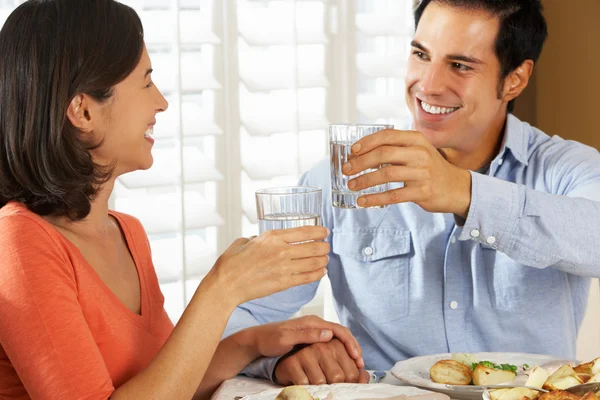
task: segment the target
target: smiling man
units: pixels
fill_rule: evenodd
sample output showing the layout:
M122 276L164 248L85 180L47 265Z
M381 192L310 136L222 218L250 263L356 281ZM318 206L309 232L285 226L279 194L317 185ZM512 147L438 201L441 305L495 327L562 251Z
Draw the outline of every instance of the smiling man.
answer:
M384 208L349 210L332 208L328 160L318 165L303 177L300 183L324 188L323 223L332 230L329 272L339 319L352 330L362 347L366 369L388 370L396 361L419 355L450 352L509 351L551 354L574 360L578 328L585 312L591 277L600 277L600 156L595 149L543 133L511 115L515 98L525 89L547 35L540 0L423 0L415 11L416 28L406 78L406 98L414 119L411 131L386 130L365 138L353 146L355 156L343 169L348 176L384 163L390 166L350 181L355 190L390 181L392 189L385 193L362 197L358 203L365 207L388 205ZM307 346L279 359L262 359L246 372L273 378L283 384L366 380L336 339L328 343ZM313 297L317 284L295 288L239 307L229 323L229 333L253 324L288 318Z

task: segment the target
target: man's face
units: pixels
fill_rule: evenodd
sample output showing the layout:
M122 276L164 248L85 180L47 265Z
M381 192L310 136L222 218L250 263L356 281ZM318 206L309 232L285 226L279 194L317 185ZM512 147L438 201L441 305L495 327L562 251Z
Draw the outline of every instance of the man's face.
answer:
M476 151L483 138L491 129L504 121L506 106L498 97L498 91L500 75L500 64L495 52L495 41L499 28L498 19L484 12L472 11L432 3L426 7L415 34L411 49L406 78L406 95L407 103L414 118L415 130L422 132L435 147L463 152Z

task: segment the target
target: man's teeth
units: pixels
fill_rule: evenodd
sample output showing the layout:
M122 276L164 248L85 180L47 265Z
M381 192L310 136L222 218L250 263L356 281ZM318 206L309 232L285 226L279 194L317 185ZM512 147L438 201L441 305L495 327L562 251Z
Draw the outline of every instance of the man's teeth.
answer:
M148 138L152 138L153 134L153 128L149 129L148 129L144 135L144 136Z
M423 108L427 113L434 114L448 114L453 112L457 110L458 108L459 107L454 107L450 108L433 106L421 101L421 104Z

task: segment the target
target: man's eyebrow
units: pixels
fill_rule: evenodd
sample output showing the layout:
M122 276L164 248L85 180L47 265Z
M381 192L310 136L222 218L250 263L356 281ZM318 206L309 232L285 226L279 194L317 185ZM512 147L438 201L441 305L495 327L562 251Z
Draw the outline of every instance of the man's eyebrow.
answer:
M412 40L411 42L411 46L419 49L426 52L427 50L424 46L417 41L416 40Z
M474 57L467 56L458 54L451 54L446 56L446 59L454 61L460 61L468 63L477 64L484 64L482 61ZM416 48L424 52L428 52L427 51L426 47L417 41L416 40L412 40L411 42L411 46Z
M452 55L447 55L446 58L453 61L461 61L474 64L482 64L484 63L480 60L476 58L468 56L456 54L454 55L450 54Z
M148 69L147 70L145 74L144 77L145 78L154 71L152 70L154 69L150 68Z

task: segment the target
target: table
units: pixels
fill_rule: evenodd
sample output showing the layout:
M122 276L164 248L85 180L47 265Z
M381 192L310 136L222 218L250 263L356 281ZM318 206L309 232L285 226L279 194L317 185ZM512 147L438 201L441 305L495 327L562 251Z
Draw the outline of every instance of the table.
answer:
M242 376L238 376L222 383L218 390L213 394L212 400L233 400L238 396L242 397L249 394L254 394L268 389L280 387L272 383L262 379L255 379ZM388 373L380 382L395 385L406 385Z

